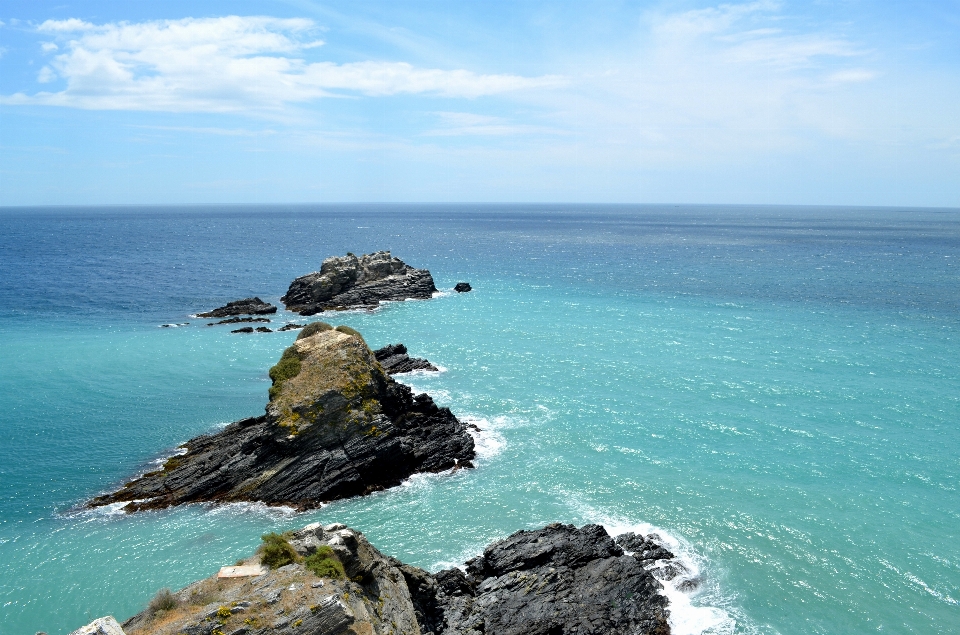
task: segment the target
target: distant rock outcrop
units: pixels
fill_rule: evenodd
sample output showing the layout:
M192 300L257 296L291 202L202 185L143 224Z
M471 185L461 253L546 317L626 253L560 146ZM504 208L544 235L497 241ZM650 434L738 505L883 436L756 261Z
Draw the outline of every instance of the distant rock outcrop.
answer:
M95 498L88 505L99 506L127 501L126 511L161 508L188 502L260 501L268 504L310 508L330 500L361 495L399 484L415 472L437 472L458 467L472 467L474 443L466 428L447 408L438 408L427 394L413 395L410 388L389 378L359 333L347 327L334 327L320 322L307 325L269 373L273 381L265 415L235 422L218 432L194 438L182 446L186 452L167 461L162 469L142 476L115 492Z
M222 318L241 315L254 315L271 314L277 312L277 307L271 304L264 302L259 297L253 297L226 303L226 305L204 313L197 314L197 317L206 318Z
M669 635L668 606L660 584L634 556L627 555L600 525L552 525L533 531L522 531L487 547L482 555L466 563L466 572L455 568L432 574L382 554L359 532L345 526L312 524L298 531L264 536L264 547L242 563L253 572L247 576L212 576L172 593L163 590L147 609L124 622L127 635L210 635L216 633L255 635L286 633L301 635L602 635ZM262 563L275 567L264 571Z
M466 282L460 282L455 285L454 290L459 293L469 292L473 289L470 284Z
M295 279L281 300L288 310L304 315L312 315L322 311L377 306L381 301L413 299L429 299L437 290L430 272L423 269L416 269L391 255L388 250L358 257L352 254L341 257L331 257L323 261L320 271L308 274Z
M439 369L427 360L422 358L411 358L407 353L407 348L401 343L388 345L373 352L375 356L389 375L410 372L417 370L438 371Z

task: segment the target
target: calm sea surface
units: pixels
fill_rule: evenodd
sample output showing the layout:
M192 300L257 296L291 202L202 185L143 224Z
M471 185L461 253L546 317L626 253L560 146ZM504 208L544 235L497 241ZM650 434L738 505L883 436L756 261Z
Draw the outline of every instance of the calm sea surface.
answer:
M449 206L0 209L0 635L63 634L105 613L124 619L142 608L159 587L177 588L251 552L265 531L298 527L312 521L344 522L363 531L382 551L431 570L461 562L495 539L554 521L658 531L703 579L697 595L672 595L674 633L958 633L960 625L960 210L741 207ZM382 249L431 272L444 293L431 300L391 303L376 311L328 315L324 319L359 329L371 345L399 342L444 368L441 374L400 376L481 428L477 470L415 477L399 488L303 514L251 505L199 506L133 515L76 511L76 505L150 467L179 443L230 421L262 412L267 396L267 371L297 332L237 336L189 315L252 294L277 304L292 278L318 269L324 257ZM459 280L474 284L469 295L449 292ZM281 311L271 326L299 318Z

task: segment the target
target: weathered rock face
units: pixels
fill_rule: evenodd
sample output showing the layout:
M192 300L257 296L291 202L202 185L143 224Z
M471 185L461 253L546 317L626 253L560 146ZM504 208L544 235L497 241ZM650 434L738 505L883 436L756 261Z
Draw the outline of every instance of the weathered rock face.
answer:
M208 578L189 585L163 603L164 610L146 610L123 623L128 635L210 635L214 633L336 635L347 633L373 635L669 635L667 599L659 593L660 586L634 556L626 555L601 526L589 525L579 528L555 524L536 531L521 531L486 548L482 556L467 562L467 574L456 568L432 574L381 554L361 533L340 525L312 525L284 535L296 556L294 562L251 578ZM308 559L323 550L343 566L343 571L318 575ZM259 564L259 554L244 561L249 565Z
M465 426L446 408L438 408L427 394L416 395L387 375L361 337L351 329L318 323L308 325L269 373L274 382L264 416L236 421L217 433L196 437L182 446L186 453L169 459L162 469L135 479L116 492L93 499L88 505L99 506L126 501L127 512L193 502L261 501L268 504L310 508L327 501L364 494L394 486L415 472L438 472L459 467L472 467L475 445Z
M219 307L211 311L197 314L197 317L208 318L221 318L239 315L256 315L276 313L277 307L271 304L264 302L259 297L255 297L229 302L224 307Z
M300 560L256 577L226 579L213 577L193 583L173 595L172 607L163 611L146 610L126 621L123 626L128 635L210 635L215 632L260 635L287 633L302 635L337 635L350 632L383 635L420 634L415 613L404 577L393 563L370 544L363 535L342 525L321 526L314 524L286 535ZM321 577L306 566L304 561L321 547L332 548L334 558L343 565L345 577ZM247 562L255 562L260 559L255 555Z
M95 620L87 625L70 633L70 635L125 635L120 625L113 616L106 616Z
M423 608L426 622L432 623L435 633L446 635L555 635L603 635L611 633L669 635L667 600L660 592L661 585L637 558L626 554L600 525L587 525L579 529L571 525L554 524L535 531L522 531L487 547L482 555L466 563L466 575L458 569L442 571L433 576L433 608ZM425 598L430 605L429 583L416 585L415 598Z
M466 282L460 282L455 285L454 290L459 293L469 292L473 289L470 284Z
M407 348L401 343L389 345L374 351L374 354L377 360L388 374L396 374L410 372L417 370L438 371L439 369L427 360L422 358L411 358L407 353Z
M352 254L342 257L332 257L323 261L320 271L305 275L294 280L281 300L288 310L305 315L313 315L321 311L376 306L383 300L428 299L437 291L429 271L412 267L392 256L388 250L358 257Z

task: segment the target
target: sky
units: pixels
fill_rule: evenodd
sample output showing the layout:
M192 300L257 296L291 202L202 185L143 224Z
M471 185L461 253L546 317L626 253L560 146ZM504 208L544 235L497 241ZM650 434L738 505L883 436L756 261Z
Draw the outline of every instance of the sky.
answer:
M0 206L41 205L386 202L529 202L844 205L960 207L960 0L893 2L847 0L798 2L591 1L418 1L198 0L57 2L0 0Z

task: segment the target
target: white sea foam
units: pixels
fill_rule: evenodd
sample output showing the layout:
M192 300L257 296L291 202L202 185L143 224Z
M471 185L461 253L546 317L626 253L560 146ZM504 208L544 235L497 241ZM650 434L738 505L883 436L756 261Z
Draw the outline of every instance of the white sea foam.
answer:
M659 561L648 569L663 585L663 593L669 602L671 632L675 635L726 635L736 632L736 620L723 609L713 606L694 604L692 600L703 593L704 576L702 570L705 563L703 557L696 553L690 544L662 529L648 523L635 523L601 515L598 521L613 537L629 532L649 536L676 555L677 559L686 571L668 580L663 563ZM680 590L692 581L697 583L691 591Z
M439 374L445 373L449 370L447 368L436 364L434 364L437 370L417 369L411 371L400 373L393 373L394 377L400 376L404 377L431 376L435 376Z
M211 505L206 512L209 516L248 516L250 515L261 516L273 519L280 517L287 518L295 516L300 513L297 509L287 506L273 506L267 505L261 502L232 502L228 503Z
M509 425L509 418L504 416L496 417L492 419L468 415L464 415L459 418L468 425L468 431L474 439L476 455L479 460L483 461L491 459L501 453L506 445L506 441L500 430Z

